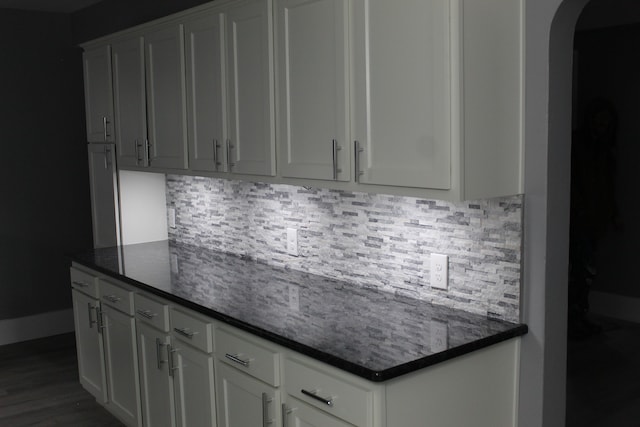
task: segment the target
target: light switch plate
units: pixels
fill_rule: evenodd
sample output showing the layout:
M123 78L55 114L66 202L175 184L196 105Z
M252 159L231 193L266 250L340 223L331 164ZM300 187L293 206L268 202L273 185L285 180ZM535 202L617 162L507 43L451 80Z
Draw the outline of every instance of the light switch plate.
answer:
M299 256L298 247L298 230L295 228L287 228L287 235L286 248L289 255L295 256Z
M174 228L176 228L176 213L174 208L168 208L168 217L169 227Z
M448 287L448 256L446 255L431 253L431 279L430 281L431 287L446 290Z

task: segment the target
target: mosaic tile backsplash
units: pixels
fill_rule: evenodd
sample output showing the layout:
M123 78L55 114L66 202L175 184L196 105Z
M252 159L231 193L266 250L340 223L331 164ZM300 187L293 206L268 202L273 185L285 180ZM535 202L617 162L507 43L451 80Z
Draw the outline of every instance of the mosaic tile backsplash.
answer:
M169 240L249 257L258 261L346 281L365 287L371 287L509 321L519 321L519 309L522 233L522 196L455 203L389 195L348 192L334 190L176 175L167 175L167 205L176 209L176 228L169 228ZM446 291L430 287L430 253L449 255L449 287ZM298 229L299 257L286 254L286 234L289 227Z

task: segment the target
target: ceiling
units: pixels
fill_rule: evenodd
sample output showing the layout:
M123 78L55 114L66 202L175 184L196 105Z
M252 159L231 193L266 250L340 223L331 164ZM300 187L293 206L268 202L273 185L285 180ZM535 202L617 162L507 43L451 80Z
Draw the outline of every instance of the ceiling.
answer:
M25 10L49 12L68 13L74 12L99 2L102 0L0 0L0 9L3 8Z

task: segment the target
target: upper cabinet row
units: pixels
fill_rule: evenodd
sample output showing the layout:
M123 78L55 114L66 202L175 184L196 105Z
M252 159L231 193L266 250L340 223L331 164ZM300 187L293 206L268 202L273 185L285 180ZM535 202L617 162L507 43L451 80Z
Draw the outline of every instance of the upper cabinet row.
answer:
M88 141L116 142L120 168L149 168L161 172L187 170L191 173L261 180L359 191L382 192L452 200L483 198L522 193L522 48L522 0L273 0L221 0L139 27L85 44L84 59Z

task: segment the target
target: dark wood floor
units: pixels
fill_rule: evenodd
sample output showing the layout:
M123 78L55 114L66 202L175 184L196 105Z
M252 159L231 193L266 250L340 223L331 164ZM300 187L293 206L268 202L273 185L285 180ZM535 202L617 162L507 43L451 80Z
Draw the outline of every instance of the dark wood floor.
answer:
M78 375L74 334L66 334L20 343L0 346L0 426L23 427L68 426L89 427L123 427L123 424L119 422L97 403L94 398L81 387L78 380Z
M567 427L640 427L640 325L591 315L590 320L602 330L582 339L568 341L567 400Z

